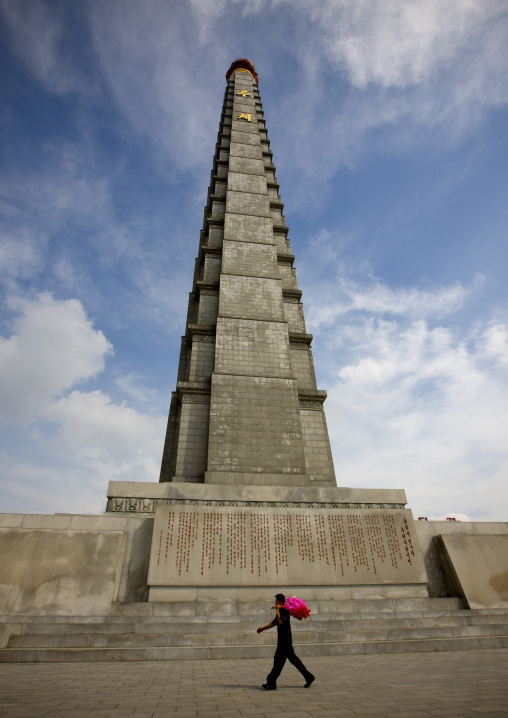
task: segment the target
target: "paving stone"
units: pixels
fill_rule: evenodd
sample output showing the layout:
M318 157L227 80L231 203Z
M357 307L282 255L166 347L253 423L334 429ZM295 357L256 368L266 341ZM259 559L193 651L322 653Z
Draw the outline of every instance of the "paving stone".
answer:
M276 692L265 692L261 687L271 662L263 659L134 663L115 663L5 664L0 666L0 718L82 718L91 716L109 718L198 718L208 716L220 718L251 716L306 718L325 718L329 716L361 716L395 718L457 717L466 718L483 715L495 718L508 715L508 649L400 655L395 654L313 658L309 666L318 677L310 689L303 689L299 674L289 665L283 670Z

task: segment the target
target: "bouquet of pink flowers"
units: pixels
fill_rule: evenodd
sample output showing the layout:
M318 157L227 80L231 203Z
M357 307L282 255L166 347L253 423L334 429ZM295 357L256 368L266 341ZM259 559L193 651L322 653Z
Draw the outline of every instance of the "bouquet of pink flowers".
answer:
M301 621L304 618L308 618L311 612L307 606L304 600L300 599L296 597L288 597L285 601L284 607L289 611L291 616Z

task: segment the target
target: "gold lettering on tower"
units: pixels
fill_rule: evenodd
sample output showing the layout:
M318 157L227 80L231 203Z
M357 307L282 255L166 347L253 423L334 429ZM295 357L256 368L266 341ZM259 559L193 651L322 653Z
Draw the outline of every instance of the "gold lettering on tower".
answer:
M241 113L238 115L238 119L244 119L248 121L249 122L251 122L251 113Z

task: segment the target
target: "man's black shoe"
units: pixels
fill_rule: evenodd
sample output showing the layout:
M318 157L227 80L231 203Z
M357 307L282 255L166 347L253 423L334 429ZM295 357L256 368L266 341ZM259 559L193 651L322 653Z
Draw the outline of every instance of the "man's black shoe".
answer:
M313 682L315 680L315 676L311 675L307 680L307 681L304 687L306 688L310 687L310 686Z
M276 690L276 686L272 686L266 683L261 686L266 690Z

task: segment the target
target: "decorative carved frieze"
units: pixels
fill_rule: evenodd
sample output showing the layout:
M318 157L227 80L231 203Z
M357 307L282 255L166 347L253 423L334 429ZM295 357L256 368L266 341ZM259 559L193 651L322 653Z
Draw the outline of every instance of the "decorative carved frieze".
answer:
M309 344L305 342L302 342L290 341L290 349L307 350L309 349Z
M155 509L156 501L149 499L116 498L115 498L108 501L107 512L138 513L154 513Z
M206 296L204 295L213 296L218 296L219 292L218 289L202 288L200 288L199 293L200 291L200 295Z
M306 409L321 410L322 410L323 407L322 402L318 401L300 400L299 403L300 408Z
M205 394L193 393L185 393L181 395L181 402L198 403L210 403L210 396Z
M404 504L370 503L311 502L285 502L251 501L180 499L111 498L108 502L106 512L121 513L130 513L153 514L157 505L176 505L226 507L282 508L321 509L351 509L376 510L399 509L404 508Z
M193 341L196 342L211 343L215 343L216 337L212 335L204 334L194 334L193 337Z
M299 304L299 300L298 297L290 296L283 296L283 301L284 303Z

